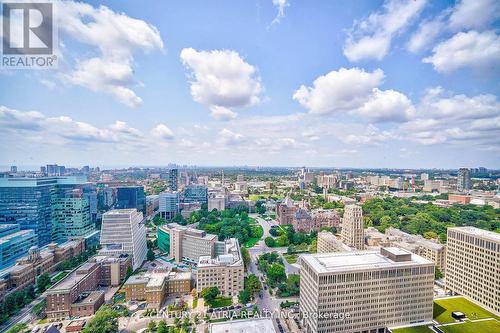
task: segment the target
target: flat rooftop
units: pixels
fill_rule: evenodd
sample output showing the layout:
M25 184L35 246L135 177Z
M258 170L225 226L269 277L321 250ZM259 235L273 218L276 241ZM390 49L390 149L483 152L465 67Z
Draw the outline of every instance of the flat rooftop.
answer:
M271 318L256 318L254 319L236 320L210 324L209 329L210 333L276 333L273 323Z
M474 227L469 226L466 226L462 227L452 227L447 229L450 230L466 233L483 238L490 240L494 242L500 242L500 233L498 233Z
M380 269L400 267L420 265L433 265L433 262L403 249L395 248L385 248L387 251L396 255L411 255L411 260L397 262L383 255L378 251L361 251L303 255L301 256L301 260L307 263L318 273L335 273L355 271L376 270Z

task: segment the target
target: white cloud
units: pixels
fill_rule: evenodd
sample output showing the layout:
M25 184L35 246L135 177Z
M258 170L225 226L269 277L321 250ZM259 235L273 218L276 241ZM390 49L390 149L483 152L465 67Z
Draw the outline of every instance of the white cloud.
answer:
M234 145L242 142L244 139L243 135L224 128L218 134L217 142L219 145L226 146Z
M375 88L371 97L365 104L358 109L357 113L365 117L378 121L404 121L410 118L414 114L415 109L411 101L403 94L394 90L387 90L383 91Z
M288 1L289 0L272 0L272 5L278 9L278 12L276 16L271 23L272 24L278 24L280 23L282 18L284 18L285 14L284 9L290 5Z
M365 19L360 21L356 21L353 27L349 32L344 47L344 55L352 62L369 59L381 60L385 57L389 50L391 45L392 39L407 28L420 14L426 3L426 0L407 0L403 1L389 0L384 3L382 10L371 14Z
M362 146L363 145L375 145L380 144L387 141L395 138L393 133L389 131L382 131L374 125L370 124L364 129L363 133L351 134L344 136L339 135L339 139L350 145Z
M152 130L152 134L157 137L166 140L171 140L174 138L174 134L173 132L170 128L163 124L159 124Z
M225 107L219 106L212 106L210 107L211 115L212 117L217 120L228 120L233 119L237 117L237 113L232 111L229 109Z
M43 114L39 112L35 111L31 111L25 112L12 109L8 108L4 106L0 106L0 124L2 128L8 128L24 130L38 130L40 127L40 122L45 118Z
M297 101L311 113L322 114L353 110L363 105L367 100L374 88L380 85L384 77L383 71L378 69L371 73L358 68L345 69L341 68L337 71L332 71L325 75L317 78L313 83L313 87L307 87L303 85L294 93L293 99Z
M192 71L191 94L194 100L210 108L217 107L225 108L226 110L218 109L212 110L212 115L221 119L226 119L235 116L227 111L234 112L230 109L255 105L260 102L260 95L262 91L261 80L257 73L257 69L243 60L237 52L229 50L198 51L191 48L186 48L181 51L180 57L183 64Z
M468 32L459 32L449 39L437 45L433 50L433 55L423 59L423 63L431 63L436 70L440 72L450 72L461 68L468 67L496 70L500 62L500 37L493 31L478 32L473 30Z
M478 29L486 26L500 16L500 2L497 0L461 0L454 8L450 16L449 21L450 28L457 30L465 28L466 29Z
M421 23L415 33L413 33L410 39L407 44L407 47L410 52L416 53L428 47L446 28L446 24L444 20L444 16L442 14L436 18L432 20L427 20Z
M57 3L56 9L58 13L58 25L64 39L68 37L96 48L100 55L88 58L83 57L76 60L76 69L62 73L61 78L68 83L82 86L96 92L104 92L109 94L119 101L130 107L135 107L141 104L142 100L132 88L140 84L134 79L133 68L134 59L133 53L137 51L147 52L151 50L163 49L163 42L157 28L141 20L132 18L123 13L116 13L104 5L97 8L85 3L69 1L62 1Z

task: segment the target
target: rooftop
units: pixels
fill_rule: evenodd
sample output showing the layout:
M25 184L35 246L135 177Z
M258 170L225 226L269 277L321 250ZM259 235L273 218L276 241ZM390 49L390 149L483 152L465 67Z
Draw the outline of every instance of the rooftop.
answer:
M392 260L386 256L382 255L379 251L366 251L344 252L322 254L302 255L300 260L307 262L317 273L338 273L348 271L360 271L409 266L420 265L433 265L433 262L403 249L395 248L383 248L388 252L396 256L403 255L410 255L410 260L397 262Z
M494 242L500 242L500 233L498 233L474 227L469 226L466 226L462 227L456 227L448 228L449 232L451 230L470 234L490 240Z
M236 320L210 324L210 333L276 333L273 323L271 318L253 318L255 319Z

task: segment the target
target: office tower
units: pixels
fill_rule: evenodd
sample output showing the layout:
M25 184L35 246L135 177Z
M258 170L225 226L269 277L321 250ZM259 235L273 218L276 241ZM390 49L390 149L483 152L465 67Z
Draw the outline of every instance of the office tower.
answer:
M208 190L207 186L201 185L189 185L185 187L184 192L184 202L187 203L199 202L200 203L208 203Z
M359 250L364 250L364 232L363 223L362 208L359 206L354 204L345 206L342 227L341 237L343 242L347 245Z
M47 165L46 168L46 172L47 176L61 176L65 174L65 166L60 166L56 164L52 164L54 165Z
M467 191L471 189L472 188L472 184L470 174L470 170L467 168L461 168L458 170L457 181L457 190L461 192Z
M160 217L164 218L168 220L174 218L176 214L180 213L180 196L178 192L173 192L169 193L165 191L164 193L160 193L159 198L159 211Z
M446 273L446 288L455 293L462 295L470 300L482 306L500 316L500 234L472 227L454 227L447 230Z
M317 253L321 253L342 252L351 251L353 250L336 237L333 233L329 232L319 232L317 238Z
M116 209L136 209L144 214L145 214L145 197L144 190L143 186L128 186L124 187L116 187Z
M345 333L364 332L385 332L386 328L419 323L431 323L433 316L433 299L434 263L419 256L398 248L383 248L379 251L361 251L306 255L300 256L300 310L305 332L312 333L341 332ZM348 318L343 316L349 314Z
M95 185L91 183L87 183L82 187L83 193L83 197L87 199L89 203L90 218L91 222L95 225L97 220L97 189Z
M176 262L180 262L183 260L187 260L194 263L198 262L200 256L213 256L215 253L215 244L217 240L217 235L208 234L204 231L180 225L176 223L170 223L161 226L157 229L158 243L161 250L169 255L170 258L174 258Z
M94 231L94 224L89 213L90 211L88 199L84 197L83 190L81 189L72 189L70 190L61 191L53 201L52 206L52 241L59 243L62 243L75 237L84 236Z
M216 251L215 256L201 256L198 261L197 270L197 291L201 292L204 288L217 287L224 296L237 296L240 291L244 289L244 265L238 240L235 238L229 238L224 241L216 243Z
M171 191L178 191L178 169L170 169L169 172L169 184Z
M82 168L82 172L85 173L89 173L90 171L90 167L88 166L83 166Z
M17 170L17 166L11 166L10 168L10 172L13 173L17 173L18 169Z
M34 230L21 230L18 224L7 224L5 225L0 225L0 270L15 264L17 259L25 255L31 247L38 245L38 240Z
M134 270L140 267L146 258L147 251L146 234L146 229L143 222L143 214L135 209L117 209L103 214L102 218L101 237L100 241L101 249L99 253L103 255L115 255L128 254L132 256L133 260L133 266Z
M65 197L67 193L75 189L82 188L86 183L86 177L51 177L29 178L0 178L0 224L19 224L22 230L33 229L38 237L39 246L44 246L52 241L53 228L57 225L54 220L54 211L60 199ZM89 214L89 212L81 210L80 214Z
M45 166L41 166L40 168L40 172L42 175L46 175L47 173L46 168Z

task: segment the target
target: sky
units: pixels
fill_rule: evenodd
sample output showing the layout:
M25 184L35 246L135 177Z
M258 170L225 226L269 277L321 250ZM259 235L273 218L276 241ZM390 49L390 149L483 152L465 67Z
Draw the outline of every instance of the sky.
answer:
M500 167L500 16L500 2L495 0L432 1L420 0L378 1L300 1L288 0L226 1L55 1L58 38L58 68L43 70L0 70L0 165L40 165L55 163L70 166L161 166L169 163L216 166L252 165L259 166L286 166L419 168Z

